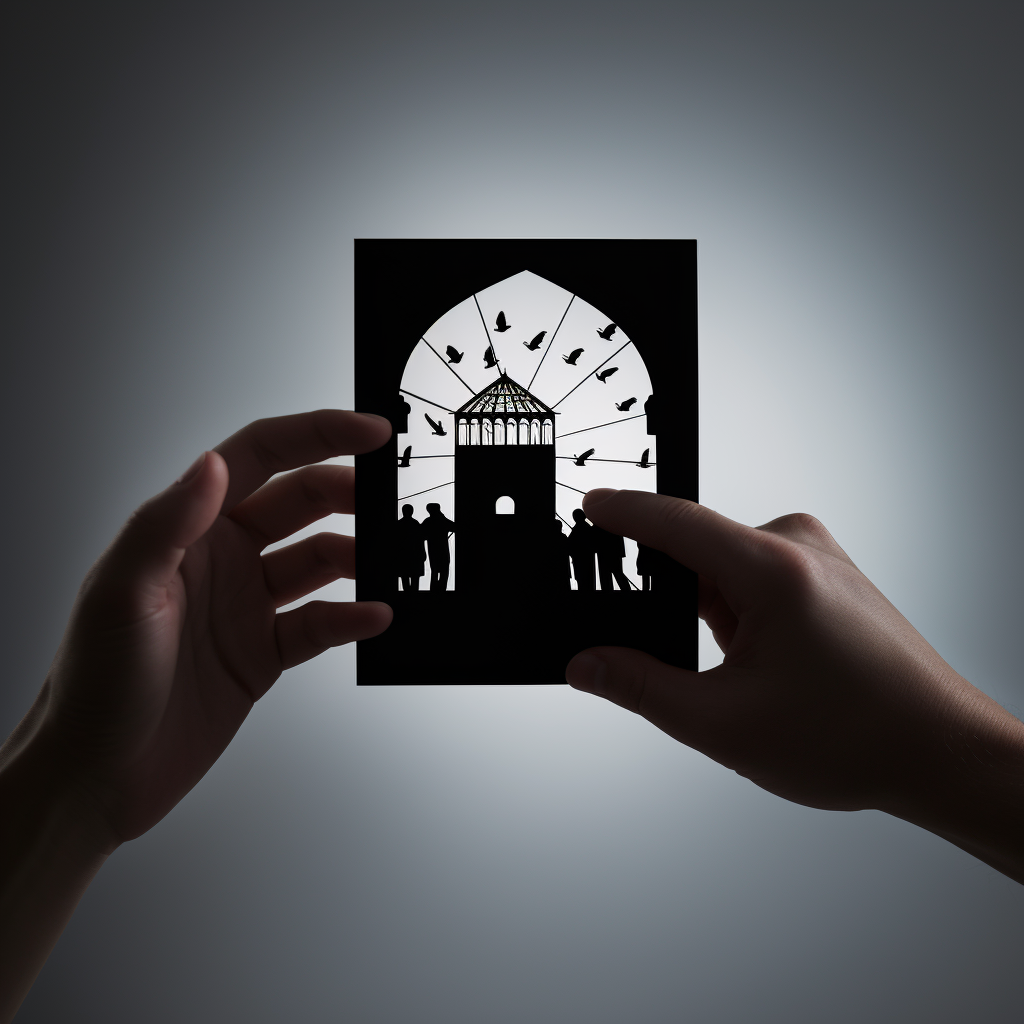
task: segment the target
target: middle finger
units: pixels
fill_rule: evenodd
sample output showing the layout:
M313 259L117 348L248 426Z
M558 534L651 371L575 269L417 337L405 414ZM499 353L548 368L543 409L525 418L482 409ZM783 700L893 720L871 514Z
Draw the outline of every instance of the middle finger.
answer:
M274 478L235 507L229 517L247 530L261 549L294 533L298 530L333 513L349 514L354 512L354 468L332 465L313 465Z

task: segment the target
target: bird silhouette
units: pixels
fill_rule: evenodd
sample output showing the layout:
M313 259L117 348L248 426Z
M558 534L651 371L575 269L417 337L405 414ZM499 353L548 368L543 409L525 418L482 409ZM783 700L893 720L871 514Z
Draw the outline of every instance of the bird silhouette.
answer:
M612 335L614 334L617 328L617 324L611 323L602 330L597 330L596 332L603 340L611 340Z
M577 358L584 352L584 348L576 348L568 355L563 355L563 360L570 365L576 365Z
M649 457L650 449L648 448L643 451L640 462L636 464L639 468L650 468Z
M433 434L437 436L447 436L447 433L440 422L434 421L429 415L424 414L425 418L430 425L432 429Z
M523 342L523 345L531 351L537 350L541 344L547 332L545 331L541 331L529 342Z
M616 403L616 408L620 411L629 411L632 406L637 400L634 396L621 403Z
M594 455L595 449L592 448L585 451L582 455L574 456L576 466L584 467L587 459Z
M399 458L398 468L409 468L412 448L411 446L407 446L404 451L403 455Z
M493 368L496 364L496 359L492 347L488 345L483 357L485 368Z
M495 332L502 333L510 329L511 325L507 324L504 312L503 311L499 311L496 318Z
M446 349L446 355L447 353L449 363L458 363L462 360L464 353L457 351L454 346L448 345Z
M617 372L618 367L612 367L600 373L596 373L595 375L600 382L607 383L607 378Z

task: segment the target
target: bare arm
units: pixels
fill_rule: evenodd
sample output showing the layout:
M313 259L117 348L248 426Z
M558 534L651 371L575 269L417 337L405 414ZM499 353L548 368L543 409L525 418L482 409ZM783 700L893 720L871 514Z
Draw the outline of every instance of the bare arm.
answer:
M284 671L332 647L381 632L392 621L389 607L374 602L341 604L313 601L282 614L276 610L339 578L353 576L353 539L325 533L264 555L264 548L333 512L353 512L354 472L348 467L309 465L337 455L373 450L387 440L391 427L378 417L328 410L254 422L200 458L180 480L139 508L85 580L51 671L29 713L0 752L0 1021L11 1020L93 876L116 846L151 829L203 776L230 741L253 706Z
M643 492L595 490L583 501L587 516L598 525L665 552L700 575L700 612L726 656L721 666L699 674L670 667L639 651L598 647L574 657L566 672L570 683L638 713L669 734L781 797L810 806L842 810L878 808L936 833L1018 881L1024 882L1024 724L956 673L856 567L820 522L807 515L788 516L753 530L694 503Z

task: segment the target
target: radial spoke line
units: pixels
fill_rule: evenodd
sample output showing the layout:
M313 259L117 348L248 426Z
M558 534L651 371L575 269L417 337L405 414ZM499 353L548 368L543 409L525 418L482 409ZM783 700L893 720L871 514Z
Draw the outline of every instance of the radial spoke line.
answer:
M473 395L477 394L454 369L452 365L442 356L433 347L425 337L421 337L421 339L442 362L470 392Z
M416 492L414 492L401 498L397 499L400 502L405 501L409 498L454 484L455 481L453 480Z
M639 465L632 460L622 459L605 459L588 457L586 462L606 462ZM575 457L571 456L555 456L559 459L575 461ZM656 462L650 462L646 465L652 467L656 466Z
M410 456L410 459L420 459L443 458L454 458L454 454L445 454L441 455L414 456Z
M558 485L574 491L577 493L585 495L587 492L563 483L556 479L556 484Z
M641 413L618 420L596 425L556 436L555 440L591 430L626 422L644 417L647 413Z
M579 387L585 382L594 374L609 362L625 348L633 343L628 341L618 349L592 371L591 371L583 378L560 400L550 407L554 409L573 393Z
M553 344L559 330L576 296L577 295L573 294L549 342L527 387L527 391L532 391L533 384L545 359Z
M557 508L556 511L556 516L564 523L572 529L572 524L558 513Z
M405 389L400 388L399 392L414 398L441 409L446 412L454 414L454 410L448 408Z
M491 335L490 330L487 325L477 298L476 293L474 293L473 298L478 310L488 343L494 357L499 373L502 372L500 365Z

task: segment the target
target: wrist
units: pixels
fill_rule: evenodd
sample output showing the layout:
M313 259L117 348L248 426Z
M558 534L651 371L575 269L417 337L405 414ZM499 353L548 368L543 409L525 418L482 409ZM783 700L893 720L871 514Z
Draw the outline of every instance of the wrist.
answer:
M920 741L905 752L901 784L879 809L923 827L960 847L1019 881L1024 882L1024 724L958 675L953 681L945 680L941 690L947 698L942 707L929 709L929 728L920 732Z

